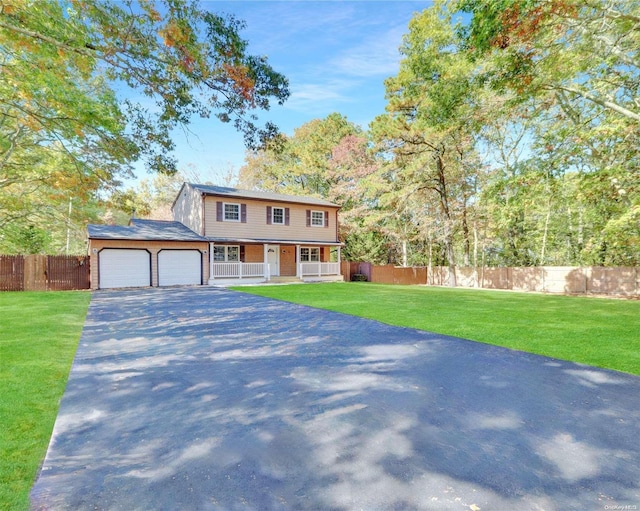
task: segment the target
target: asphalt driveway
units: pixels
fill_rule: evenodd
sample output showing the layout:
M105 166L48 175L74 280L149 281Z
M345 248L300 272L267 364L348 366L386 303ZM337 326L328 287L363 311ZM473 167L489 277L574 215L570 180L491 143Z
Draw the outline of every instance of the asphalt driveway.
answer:
M215 288L201 287L95 292L44 465L32 492L32 509L185 510L475 510L492 511L547 510L640 509L640 378L438 335Z

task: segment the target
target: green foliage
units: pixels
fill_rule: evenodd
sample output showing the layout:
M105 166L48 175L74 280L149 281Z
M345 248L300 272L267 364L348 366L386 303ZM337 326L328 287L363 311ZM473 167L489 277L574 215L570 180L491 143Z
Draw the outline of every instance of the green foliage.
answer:
M141 159L150 170L171 174L176 171L170 130L188 124L193 116L207 117L215 113L222 122L232 122L245 136L246 143L253 148L274 135L274 125L258 126L255 110L268 108L271 100L282 103L289 95L287 80L272 69L264 58L250 55L239 32L245 25L232 17L224 17L202 10L197 2L186 0L112 2L107 0L44 0L36 2L4 3L0 8L0 172L0 228L13 224L18 230L32 224L63 225L65 206L71 196L76 202L76 214L86 208L84 218L89 219L101 192L113 190L121 178L130 175L132 163ZM129 88L138 93L140 100L117 98L114 87Z
M336 283L324 285L242 287L236 290L367 318L393 325L419 329L547 356L640 375L640 339L637 334L640 329L640 302L631 300L602 299L479 290L372 284Z
M0 294L0 383L0 422L2 426L0 437L0 509L25 510L29 508L29 492L45 455L59 406L86 314L91 294L84 292L59 292L53 293L5 292Z
M282 135L255 152L247 155L246 163L240 170L239 182L244 187L275 191L297 195L309 195L327 198L332 185L329 169L332 151L345 136L359 134L360 129L340 114L334 113L323 119L315 119L297 128L291 138Z

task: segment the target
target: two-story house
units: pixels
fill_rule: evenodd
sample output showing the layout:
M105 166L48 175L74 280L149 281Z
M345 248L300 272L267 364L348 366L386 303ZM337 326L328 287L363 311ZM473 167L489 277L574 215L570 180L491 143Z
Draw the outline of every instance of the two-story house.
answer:
M92 288L202 284L256 283L281 280L342 280L340 273L340 243L338 239L338 206L322 199L184 183L172 207L174 221L156 221L132 219L128 226L89 225L88 230L92 270Z

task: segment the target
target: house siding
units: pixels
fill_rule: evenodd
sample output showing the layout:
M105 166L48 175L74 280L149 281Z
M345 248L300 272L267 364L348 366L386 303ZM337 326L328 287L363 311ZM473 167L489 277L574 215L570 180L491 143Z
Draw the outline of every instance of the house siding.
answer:
M174 220L180 222L193 231L200 235L204 234L202 198L201 192L186 184L182 188L172 208L173 212Z
M204 216L205 236L224 238L244 238L274 240L293 240L323 242L337 242L337 207L273 202L249 199L209 196L205 198ZM217 221L217 202L232 202L246 205L246 223L240 222L225 222ZM267 223L267 207L282 207L289 208L289 225L276 225ZM307 210L322 211L328 212L328 227L307 227Z

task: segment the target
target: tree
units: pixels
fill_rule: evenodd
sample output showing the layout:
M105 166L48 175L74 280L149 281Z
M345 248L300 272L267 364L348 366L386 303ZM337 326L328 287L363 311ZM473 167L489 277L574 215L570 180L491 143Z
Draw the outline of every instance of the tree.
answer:
M485 56L490 54L495 58L494 63L482 76L495 87L507 87L517 91L519 100L551 90L571 103L579 104L584 101L591 103L602 109L609 110L634 123L640 122L640 109L634 100L637 96L640 46L640 5L637 1L619 0L493 0L486 2L462 0L459 5L460 9L473 14L470 25L460 28L459 32L476 55Z
M81 198L95 197L98 190L118 186L119 178L130 172L132 162L142 160L150 170L167 173L175 172L170 131L177 126L186 126L192 116L216 115L222 122L232 122L243 133L250 148L276 133L274 125L259 126L253 110L268 109L271 99L282 102L288 97L287 80L271 68L265 58L247 54L247 43L238 35L244 24L232 17L224 17L202 10L197 3L185 0L111 2L98 0L43 0L35 3L20 0L0 6L0 195L0 227L23 220L26 224L44 220L33 216L42 212L42 207L32 208L32 203L47 204L51 216L70 195ZM156 103L151 109L134 100L117 98L115 86L134 90L146 101Z
M478 99L483 91L473 86L473 64L461 50L452 21L453 14L444 2L436 2L434 6L414 16L409 25L409 32L405 36L401 51L404 56L397 76L388 79L385 83L388 101L387 114L377 118L372 125L372 133L382 152L388 154L385 174L388 188L382 191L384 201L393 205L394 214L414 217L414 224L421 222L415 215L415 205L409 210L399 211L399 205L405 204L411 196L437 204L437 222L450 271L450 284L455 286L456 237L462 233L465 263L470 259L469 205L476 171L475 134L478 129Z
M332 184L329 167L334 149L346 135L358 135L362 130L339 113L332 113L324 119L315 119L304 124L295 130L293 136L289 137L282 135L272 140L267 146L247 155L245 164L240 170L239 180L242 185L285 193L311 195L327 198Z

